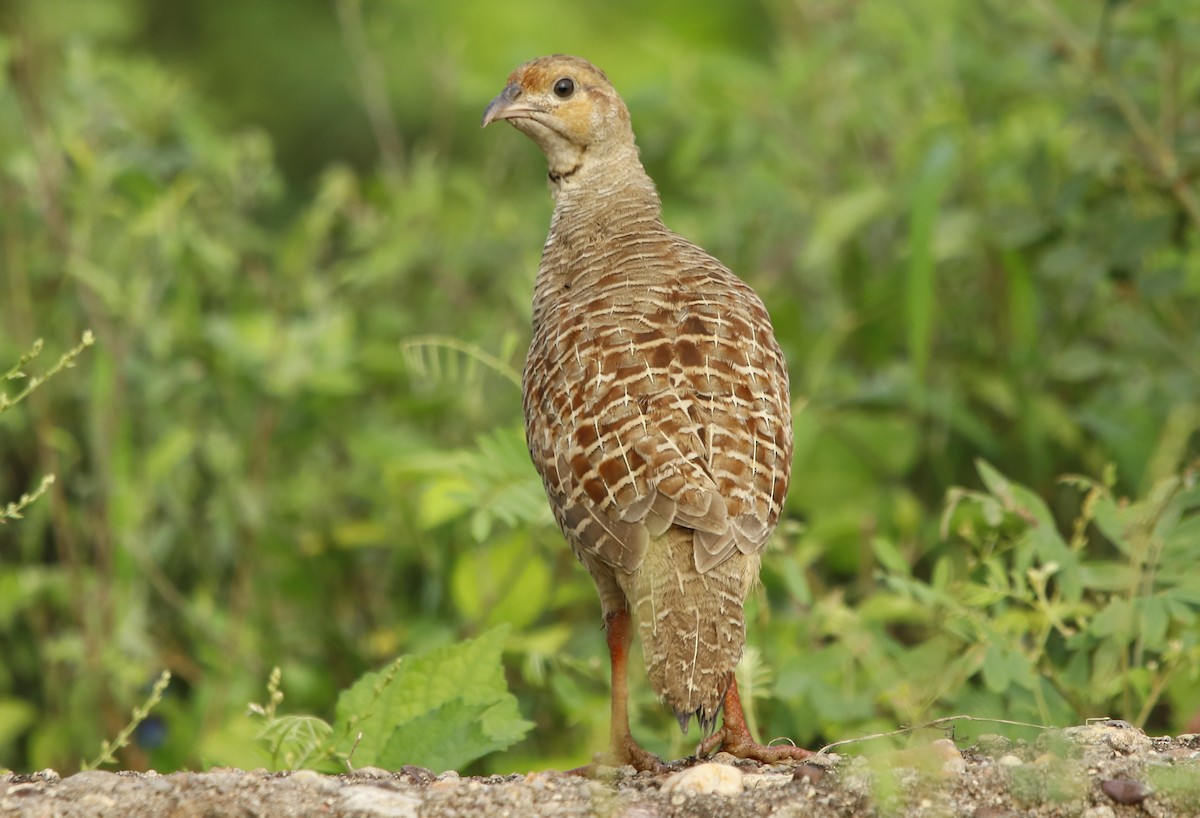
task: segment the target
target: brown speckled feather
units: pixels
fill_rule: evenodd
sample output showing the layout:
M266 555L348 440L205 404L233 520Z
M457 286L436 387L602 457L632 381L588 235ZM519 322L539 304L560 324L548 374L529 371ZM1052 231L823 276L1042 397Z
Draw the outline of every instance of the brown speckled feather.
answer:
M557 56L525 65L509 78L514 100L568 72L581 89L557 109L549 126L533 119L512 120L547 152L556 204L535 287L533 336L524 372L524 408L529 449L565 537L597 583L605 611L632 609L643 641L651 683L682 720L694 713L710 729L744 643L743 602L758 572L760 552L779 518L788 486L792 451L787 369L764 306L755 293L713 257L663 226L659 197L639 162L625 107L602 73L583 62ZM574 126L609 131L576 151L561 135Z

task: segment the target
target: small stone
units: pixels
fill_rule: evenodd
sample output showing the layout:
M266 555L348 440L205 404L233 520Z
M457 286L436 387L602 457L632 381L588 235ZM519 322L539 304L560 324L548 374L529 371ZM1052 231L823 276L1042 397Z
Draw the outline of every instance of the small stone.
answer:
M523 777L524 782L529 786L538 790L555 790L559 785L560 781L566 777L563 773L552 770L530 772Z
M1014 743L1006 737L998 734L988 734L979 735L975 743L975 749L982 754L990 756L999 756L1010 752Z
M935 740L931 744L931 749L937 757L942 760L942 771L949 776L956 776L965 773L967 766L961 752L953 741L947 738Z
M1109 805L1098 805L1086 809L1082 814L1081 818L1116 818L1115 811Z
M1100 749L1106 747L1122 755L1128 755L1149 751L1153 745L1151 739L1141 730L1122 720L1111 719L1091 723L1081 726L1067 728L1061 732L1061 736L1066 738L1076 747L1086 750L1090 748ZM1052 742L1055 737L1047 733L1042 738ZM1105 755L1101 749L1101 756Z
M404 765L401 769L401 773L408 778L411 782L419 784L425 784L435 780L436 776L434 772L426 768L415 765Z
M422 802L419 798L403 793L371 786L348 786L342 791L341 806L345 812L361 812L382 818L416 818Z
M1139 782L1129 779L1110 779L1101 782L1101 790L1112 799L1118 803L1127 805L1138 804L1145 800L1152 792L1149 787Z
M681 792L712 793L722 795L736 795L744 790L744 776L739 768L728 765L709 762L683 770L668 777L661 788L666 792Z
M289 775L286 780L293 786L309 788L327 792L332 792L340 789L339 784L328 776L322 775L311 770L297 770Z
M1014 754L1009 753L999 757L997 760L997 764L1004 767L1011 768L1020 766L1024 764L1023 760Z
M391 777L391 772L375 766L366 766L354 769L348 776L352 778L379 779Z
M796 767L793 773L793 781L802 781L814 785L820 782L825 775L825 769L817 765L806 762Z

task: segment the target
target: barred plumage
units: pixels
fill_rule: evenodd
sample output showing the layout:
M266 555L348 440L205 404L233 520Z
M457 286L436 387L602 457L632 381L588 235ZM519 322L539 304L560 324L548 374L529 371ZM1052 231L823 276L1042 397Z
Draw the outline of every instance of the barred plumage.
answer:
M686 726L694 713L707 735L724 705L744 643L743 601L758 573L760 552L779 519L789 482L792 446L787 369L764 306L753 290L707 253L663 226L659 196L639 161L627 110L602 72L584 61L562 55L535 60L518 68L485 113L484 124L503 117L534 140L547 156L555 207L535 286L532 340L524 371L524 407L528 445L558 522L572 548L595 580L609 627L614 660L614 750L626 760L649 765L617 720L624 720L623 627L613 619L634 614L643 643L651 685Z

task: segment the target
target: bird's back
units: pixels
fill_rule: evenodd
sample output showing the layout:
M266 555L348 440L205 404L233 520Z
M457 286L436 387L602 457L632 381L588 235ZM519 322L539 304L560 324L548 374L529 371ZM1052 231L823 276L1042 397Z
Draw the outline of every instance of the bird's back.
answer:
M740 657L744 640L742 602L758 571L759 552L778 520L789 481L792 441L786 366L758 295L710 255L664 228L653 200L613 196L598 210L578 214L560 200L544 252L534 297L534 333L524 373L524 405L529 447L556 515L572 547L596 580L607 610L625 599L638 620L652 685L681 718L697 712L706 728L715 720L730 672Z

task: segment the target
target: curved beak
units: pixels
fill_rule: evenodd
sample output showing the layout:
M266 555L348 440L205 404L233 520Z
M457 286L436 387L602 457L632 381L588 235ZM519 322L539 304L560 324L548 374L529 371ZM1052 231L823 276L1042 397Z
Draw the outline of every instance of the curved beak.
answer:
M480 127L485 127L492 122L497 120L519 118L529 114L541 112L541 107L520 100L523 91L520 85L514 83L506 86L504 90L490 102L484 112Z

